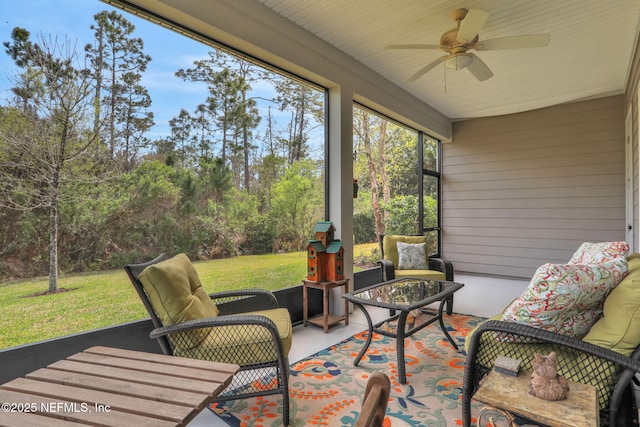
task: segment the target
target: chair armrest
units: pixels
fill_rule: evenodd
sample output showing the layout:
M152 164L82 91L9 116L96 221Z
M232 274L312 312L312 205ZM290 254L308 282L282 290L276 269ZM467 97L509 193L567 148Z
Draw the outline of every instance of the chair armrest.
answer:
M239 289L208 294L212 301L217 306L221 316L238 314L253 311L272 309L279 307L278 302L274 294L268 290L260 289Z
M154 329L150 334L150 338L155 339L166 337L172 345L173 355L178 356L236 364L242 367L255 366L267 364L273 366L277 364L282 371L287 368L286 357L283 344L275 322L263 315L231 315L189 321L174 325Z
M227 315L216 317L193 320L173 325L157 328L151 331L150 336L151 339L156 339L160 337L178 333L188 331L206 328L211 328L233 326L240 326L255 325L263 327L275 333L275 337L278 338L278 332L277 327L273 321L266 316L258 315Z
M429 268L432 270L436 270L445 273L445 277L447 281L454 281L454 273L453 266L452 262L446 260L441 258L433 258L429 257Z
M519 359L523 369L530 369L534 353L548 353L554 350L558 355L558 369L560 374L566 376L571 375L571 380L595 386L598 392L601 419L615 419L622 414L618 413L622 396L635 372L640 372L640 353L636 350L635 359L572 337L517 323L494 320L490 320L480 324L469 341L463 383L462 410L464 427L470 424L470 402L482 379L490 371L497 356L502 355ZM613 420L609 425L617 425ZM503 341L498 340L498 335Z
M389 260L383 259L382 259L378 261L378 265L380 265L382 269L382 273L383 281L387 281L395 279L395 268L393 262Z
M603 359L613 362L625 369L632 369L640 373L639 349L634 352L634 358L625 356L619 353L584 341L570 336L564 335L522 324L497 320L489 320L482 323L476 330L472 337L468 347L467 360L467 365L474 362L480 347L482 335L491 332L495 332L505 337L510 337L526 339L531 339L530 343L548 343L561 347L570 348L582 353L590 354ZM527 344L525 341L521 344Z

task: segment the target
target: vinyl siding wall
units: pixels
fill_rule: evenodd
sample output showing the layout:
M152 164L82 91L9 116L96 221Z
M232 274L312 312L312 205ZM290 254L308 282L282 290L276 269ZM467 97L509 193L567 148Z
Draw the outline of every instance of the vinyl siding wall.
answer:
M457 272L476 273L529 279L537 268L547 262L565 263L581 243L587 241L625 240L625 193L624 96L609 97L555 106L517 114L467 120L453 123L453 143L443 144L443 255L453 262Z
M640 232L639 211L639 188L640 184L639 149L640 131L639 133L640 121L640 117L638 92L640 89L640 33L639 33L633 58L631 64L630 71L626 87L625 100L624 104L625 110L625 117L630 110L632 121L632 138L633 152L631 161L633 165L633 211L634 247L636 251L640 251L639 232Z

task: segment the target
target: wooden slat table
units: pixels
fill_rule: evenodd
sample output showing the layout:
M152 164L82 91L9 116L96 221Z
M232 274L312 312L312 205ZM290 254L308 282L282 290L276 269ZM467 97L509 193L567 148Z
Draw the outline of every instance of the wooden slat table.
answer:
M230 383L239 366L235 365L97 346L76 354L0 386L0 426L42 426L51 427L84 424L99 426L145 427L184 426L204 408Z

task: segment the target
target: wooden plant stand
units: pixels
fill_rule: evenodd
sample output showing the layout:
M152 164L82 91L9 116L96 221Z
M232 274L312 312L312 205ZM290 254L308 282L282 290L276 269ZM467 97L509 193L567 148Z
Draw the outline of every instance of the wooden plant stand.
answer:
M333 315L329 313L329 300L330 290L337 287L343 287L342 294L348 293L348 287L349 279L345 279L337 281L324 281L320 282L307 280L303 280L303 323L305 327L310 323L323 328L324 332L328 332L329 327L344 320L347 326L349 323L349 302L345 299L344 316ZM319 289L323 291L323 313L310 319L308 317L308 288Z

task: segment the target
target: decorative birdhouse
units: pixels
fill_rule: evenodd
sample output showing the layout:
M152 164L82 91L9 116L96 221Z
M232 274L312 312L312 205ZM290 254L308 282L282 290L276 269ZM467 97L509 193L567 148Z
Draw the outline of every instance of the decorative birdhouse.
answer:
M326 249L322 242L318 240L310 240L307 246L308 264L308 280L317 281L322 281L322 277L324 276L324 268L321 258L324 254Z
M321 241L326 248L330 242L334 240L334 233L336 229L330 221L319 221L316 225L314 229L315 235L317 240Z
M308 258L308 280L321 282L328 281L336 281L344 279L344 250L341 240L334 240L334 233L336 229L330 221L319 221L316 225L314 229L316 240L310 240L307 246Z
M344 249L341 240L334 240L327 246L326 251L326 279L329 281L338 281L344 279Z

